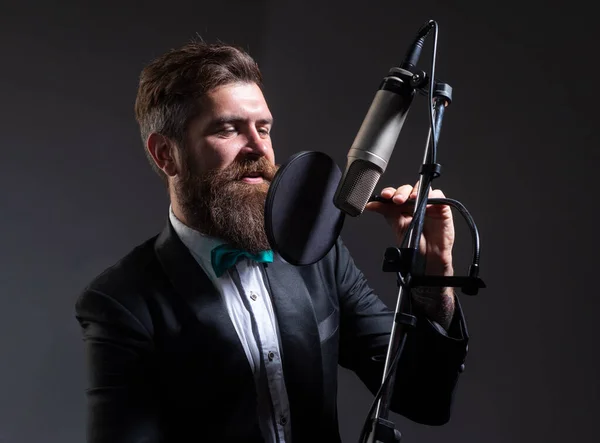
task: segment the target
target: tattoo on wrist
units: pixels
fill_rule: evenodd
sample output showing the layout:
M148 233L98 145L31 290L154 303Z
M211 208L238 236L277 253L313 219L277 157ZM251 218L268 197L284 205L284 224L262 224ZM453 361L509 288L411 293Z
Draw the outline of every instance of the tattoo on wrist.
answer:
M412 289L412 297L414 301L425 313L430 319L435 321L447 330L452 320L454 312L454 288L430 287L418 287Z

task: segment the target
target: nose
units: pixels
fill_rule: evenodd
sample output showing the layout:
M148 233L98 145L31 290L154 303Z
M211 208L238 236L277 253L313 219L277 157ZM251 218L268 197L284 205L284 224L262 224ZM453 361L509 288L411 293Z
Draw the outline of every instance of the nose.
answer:
M246 145L242 150L247 154L259 156L265 156L267 148L266 142L255 128L253 128L248 131L247 141Z

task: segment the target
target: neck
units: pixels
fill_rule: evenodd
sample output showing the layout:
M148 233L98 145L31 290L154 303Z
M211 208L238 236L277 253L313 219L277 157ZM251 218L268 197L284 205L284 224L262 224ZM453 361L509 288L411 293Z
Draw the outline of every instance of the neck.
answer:
M182 223L189 228L199 232L204 235L207 234L198 229L198 227L192 225L191 221L186 217L182 208L177 199L171 194L170 202L173 213L178 220Z

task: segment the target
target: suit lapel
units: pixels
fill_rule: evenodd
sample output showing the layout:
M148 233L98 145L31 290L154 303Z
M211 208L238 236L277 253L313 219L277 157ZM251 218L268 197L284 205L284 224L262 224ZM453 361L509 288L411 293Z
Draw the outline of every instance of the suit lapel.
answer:
M280 257L276 256L274 262L265 267L265 273L277 318L283 357L284 376L290 405L292 426L294 439L300 441L309 441L318 434L320 424L314 420L321 415L314 410L322 406L323 383L321 351L318 327L310 295L296 268L282 261ZM183 244L169 222L157 239L155 249L160 262L175 288L192 310L204 329L225 341L227 346L231 346L228 351L221 354L229 368L240 368L241 378L230 382L254 391L254 378L242 346L220 295L208 277Z
M282 261L280 257L276 256L274 262L264 267L277 318L282 346L284 376L291 409L291 421L294 439L300 441L309 441L318 434L319 424L314 420L321 415L315 412L322 404L323 383L321 350L318 327L311 298L305 285L296 268Z
M168 222L166 227L156 240L155 249L160 262L175 289L191 309L215 347L219 347L225 351L218 351L225 360L226 367L242 376L242 382L254 384L253 374L244 350L231 320L225 304L219 292L176 234L170 222Z

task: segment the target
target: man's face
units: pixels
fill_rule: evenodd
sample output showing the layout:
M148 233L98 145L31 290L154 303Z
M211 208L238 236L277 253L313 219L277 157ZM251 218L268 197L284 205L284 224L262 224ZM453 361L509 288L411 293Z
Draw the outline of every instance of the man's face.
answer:
M172 182L173 190L185 219L190 226L208 235L218 237L233 245L254 252L270 248L264 229L264 204L269 185L276 171L270 135L272 124L272 117L260 88L255 84L237 83L219 87L208 93L202 103L203 113L189 124L186 145L181 147L180 172Z
M261 90L255 83L235 83L216 88L208 93L202 101L203 113L189 125L187 133L187 147L195 159L197 172L201 173L216 169L225 169L234 162L249 158L264 157L269 163L274 164L274 155L271 143L270 133L273 119ZM256 184L262 181L258 178L252 180L248 177L245 182Z

